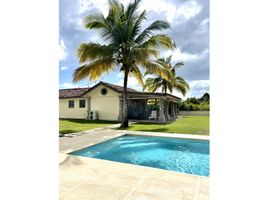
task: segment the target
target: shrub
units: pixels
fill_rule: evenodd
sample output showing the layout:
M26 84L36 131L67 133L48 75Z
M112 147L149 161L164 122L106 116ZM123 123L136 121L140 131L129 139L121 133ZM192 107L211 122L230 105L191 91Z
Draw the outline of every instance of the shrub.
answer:
M209 95L210 94L206 93L200 98L192 97L188 98L184 101L180 102L178 105L180 111L209 111Z

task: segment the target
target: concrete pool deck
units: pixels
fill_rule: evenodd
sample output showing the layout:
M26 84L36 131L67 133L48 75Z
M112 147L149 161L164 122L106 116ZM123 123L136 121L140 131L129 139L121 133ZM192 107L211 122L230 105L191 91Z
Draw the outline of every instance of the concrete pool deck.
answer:
M158 200L162 199L169 200L205 200L209 199L209 178L207 177L193 175L175 172L154 168L104 160L70 155L67 153L117 137L127 134L144 135L181 138L209 140L209 136L202 136L183 134L173 134L163 133L114 130L109 128L102 128L75 134L71 137L60 137L60 156L59 160L60 164L60 200L89 200L93 199L110 200Z

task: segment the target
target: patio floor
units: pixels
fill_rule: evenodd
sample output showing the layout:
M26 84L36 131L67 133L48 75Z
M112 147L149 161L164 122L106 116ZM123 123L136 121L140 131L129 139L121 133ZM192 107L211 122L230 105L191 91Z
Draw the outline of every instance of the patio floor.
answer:
M73 137L60 137L60 200L88 200L92 199L111 200L156 200L160 199L171 200L204 200L209 198L209 178L205 177L175 172L154 168L103 160L78 156L72 156L67 153L122 135L127 134L150 135L200 139L208 139L208 136L185 135L179 134L154 133L131 131L120 131L107 128L103 129L93 130L78 134Z

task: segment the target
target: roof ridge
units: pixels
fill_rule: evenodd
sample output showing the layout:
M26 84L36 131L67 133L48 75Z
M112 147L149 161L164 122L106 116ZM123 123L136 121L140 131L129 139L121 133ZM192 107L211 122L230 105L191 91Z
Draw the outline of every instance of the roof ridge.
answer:
M76 88L61 88L58 90L68 90L81 89L88 89L92 87L78 87Z
M92 87L74 88L60 89L60 97L66 98L69 97L79 97L85 94L90 91L96 87L101 84L105 85L111 89L119 93L122 93L123 91L123 86L117 85L115 84L102 81L101 81ZM128 87L127 89L127 93L146 94L152 94L164 96L169 96L181 99L181 98L174 95L173 94L157 92L151 92L139 91Z
M103 82L105 81L100 81L100 83L101 83L114 86L123 88L124 87L113 83ZM130 89L135 91L140 92L138 91L137 90L130 87L127 87L127 89Z

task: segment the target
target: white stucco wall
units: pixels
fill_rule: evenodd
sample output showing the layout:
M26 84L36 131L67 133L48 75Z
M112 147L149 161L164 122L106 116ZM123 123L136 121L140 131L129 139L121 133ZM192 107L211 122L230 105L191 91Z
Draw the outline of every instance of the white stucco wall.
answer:
M68 118L85 119L87 117L88 103L86 98L72 98L68 99L60 99L59 102L59 117L62 118ZM81 100L84 99L85 101L85 108L79 108L79 100ZM69 100L74 100L74 108L69 108Z
M104 86L100 85L100 86L91 91L87 96L90 96L90 100L91 104L90 110L95 111L97 111L98 115L98 118L101 120L118 120L119 112L119 94L108 88ZM108 92L106 95L102 95L101 93L101 89L104 88L106 88Z

